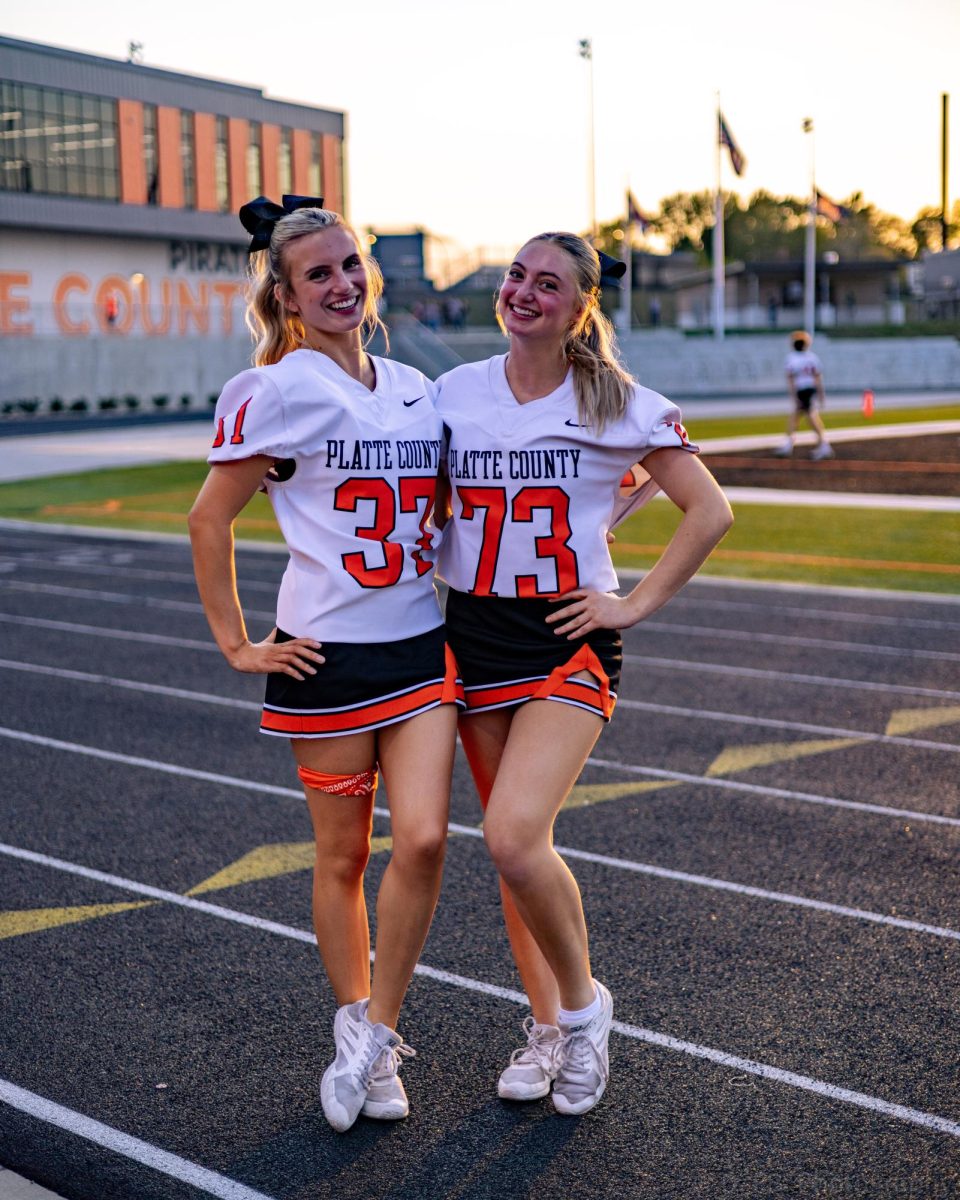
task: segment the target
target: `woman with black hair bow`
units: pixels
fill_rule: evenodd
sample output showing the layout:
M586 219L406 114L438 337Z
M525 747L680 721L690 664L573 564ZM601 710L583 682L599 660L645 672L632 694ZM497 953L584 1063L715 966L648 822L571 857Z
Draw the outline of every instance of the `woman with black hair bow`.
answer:
M401 1057L413 1053L395 1031L399 1011L436 906L444 857L457 708L463 693L446 643L433 579L434 533L431 520L442 435L433 384L413 368L366 353L368 337L377 327L382 278L353 231L318 199L285 196L281 207L261 197L239 210L255 256L248 322L258 338L253 367L227 382L217 406L210 472L189 514L199 592L216 642L235 670L268 674L261 731L290 739L317 838L312 911L320 953L339 1006L333 1026L337 1051L320 1084L324 1114L336 1130L348 1129L359 1114L391 1120L407 1116L408 1102L397 1072ZM278 596L277 627L260 643L248 638L235 583L232 522L263 484L291 554ZM393 851L378 893L377 953L371 986L369 929L362 881L369 856L378 766L387 780Z
M546 233L526 242L505 274L497 299L496 316L509 340L508 354L456 368L438 380L438 410L449 431L448 466L452 515L445 529L437 573L451 585L446 610L447 634L463 676L468 707L459 731L485 811L484 837L500 876L505 917L515 959L533 1012L525 1021L527 1045L515 1052L497 1085L501 1097L524 1101L552 1094L557 1112L579 1115L595 1105L606 1087L613 1004L609 991L592 976L582 904L576 880L553 848L553 823L614 706L621 661L620 629L640 622L666 603L696 571L733 520L724 495L693 453L675 405L635 382L615 357L612 331L598 304L602 275L622 275L624 268L571 233ZM607 542L608 530L633 506L659 488L685 513L657 563L626 596L619 596Z

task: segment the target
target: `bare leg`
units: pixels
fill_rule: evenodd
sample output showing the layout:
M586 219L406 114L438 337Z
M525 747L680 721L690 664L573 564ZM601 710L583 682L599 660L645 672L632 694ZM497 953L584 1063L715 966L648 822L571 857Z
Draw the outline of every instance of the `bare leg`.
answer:
M316 849L313 889L313 918L320 954L339 1007L370 995L370 945L368 920L363 889L363 875L369 857L374 797L336 796L314 788L304 787L314 830ZM325 773L356 773L374 765L374 736L370 733L325 739L296 739L291 743L297 763Z
M489 800L484 826L485 838L492 857L513 898L516 908L556 977L561 1006L572 1010L587 1007L595 995L589 960L586 929L578 885L568 868L553 848L553 825L557 812L572 787L603 726L599 717L578 708L548 701L535 701L522 705L514 714Z
M556 980L550 967L519 913L507 886L501 877L500 886L504 919L514 959L535 1020L540 1024L557 1025L559 994ZM487 806L516 709L506 709L477 714L460 719L460 736L484 810Z
M456 729L456 707L444 705L404 722L379 730L379 758L387 789L391 818L393 851L378 893L376 953L368 1020L396 1029L400 1008L429 929L438 898L446 846L448 813Z

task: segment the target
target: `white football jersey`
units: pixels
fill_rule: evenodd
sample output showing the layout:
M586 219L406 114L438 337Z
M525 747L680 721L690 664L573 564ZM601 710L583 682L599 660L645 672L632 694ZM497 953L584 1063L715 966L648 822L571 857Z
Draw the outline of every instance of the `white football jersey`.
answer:
M634 506L620 491L625 474L654 449L669 447L697 450L688 440L679 409L657 393L636 385L625 415L598 434L580 424L571 370L556 392L521 405L516 400L506 379L506 355L458 367L438 379L437 409L448 431L447 467L451 485L453 515L444 532L437 572L456 590L479 595L514 597L548 597L583 586L609 592L619 586L606 539L606 532ZM657 490L639 466L632 474L644 499Z
M428 519L432 509L442 442L442 424L434 408L435 385L414 369L394 361L375 358L376 388L371 392L322 353L299 348L274 365L247 370L227 382L216 407L216 435L207 461L217 464L261 454L294 462L294 472L284 483L267 480L266 488L291 556L278 595L277 626L292 635L347 642L394 641L424 633L442 624L433 578L435 549L440 536Z
M822 374L822 365L817 355L811 351L807 350L797 351L792 349L785 358L785 372L792 377L796 388L812 388L816 386L816 378L818 374Z

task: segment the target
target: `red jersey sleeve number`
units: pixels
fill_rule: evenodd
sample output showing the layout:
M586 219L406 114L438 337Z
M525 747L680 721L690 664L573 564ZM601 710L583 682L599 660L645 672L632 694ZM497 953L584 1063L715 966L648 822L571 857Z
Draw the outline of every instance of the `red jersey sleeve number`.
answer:
M252 394L239 408L234 417L233 429L230 439L230 445L241 445L245 441L242 432L247 409L253 398ZM212 444L212 448L219 448L225 443L225 417L219 417L215 438Z
M572 533L569 521L569 498L559 487L524 487L514 496L510 510L511 519L519 524L532 522L534 512L546 510L550 513L550 533L534 538L536 559L554 560L557 582L557 587L541 591L537 575L519 575L515 577L518 597L529 598L564 593L579 586L578 562L575 553L568 543ZM462 504L461 520L475 520L478 509L483 511L481 544L476 573L471 593L483 595L497 595L493 587L500 554L507 509L507 491L501 487L458 487L457 492Z

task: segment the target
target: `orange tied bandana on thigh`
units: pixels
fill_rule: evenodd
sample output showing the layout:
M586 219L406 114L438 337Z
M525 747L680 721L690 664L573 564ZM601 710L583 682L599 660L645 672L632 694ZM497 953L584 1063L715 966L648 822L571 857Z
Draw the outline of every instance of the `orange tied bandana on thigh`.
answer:
M297 773L306 786L334 795L366 797L376 792L378 782L378 773L376 767L354 774L328 774L300 765Z

